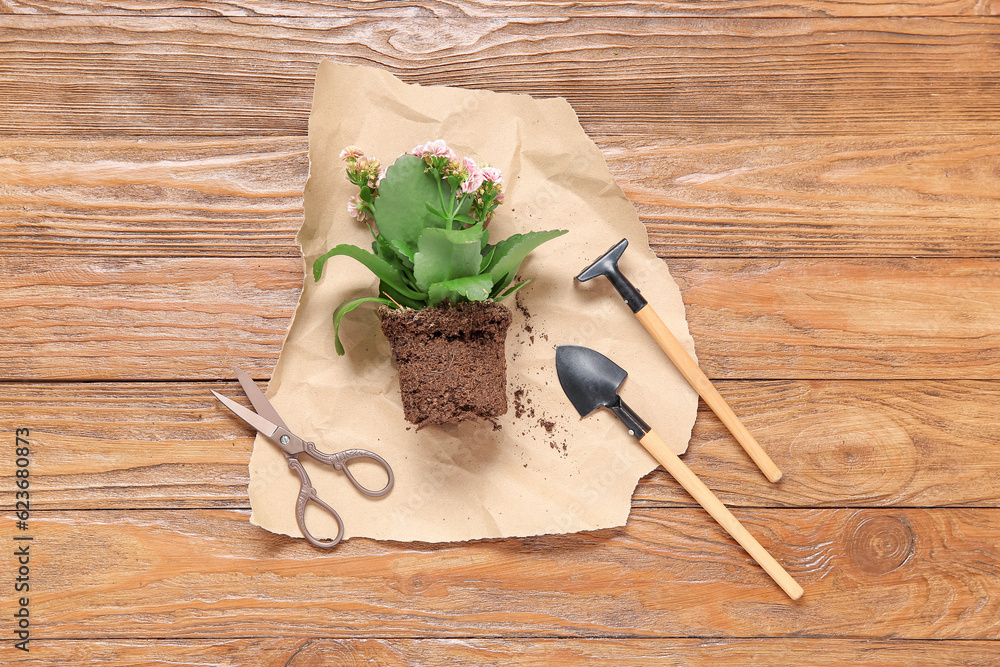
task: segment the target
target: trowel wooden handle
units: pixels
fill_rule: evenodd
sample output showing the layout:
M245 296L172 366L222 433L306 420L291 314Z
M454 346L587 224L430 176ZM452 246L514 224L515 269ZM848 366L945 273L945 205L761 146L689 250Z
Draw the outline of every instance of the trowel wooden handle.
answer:
M771 482L776 482L781 479L782 473L731 409L701 369L651 307L647 305L634 314L644 327L657 342L674 365L731 432L758 467Z
M740 523L704 483L685 464L654 431L650 431L639 441L664 467L674 478L754 559L763 568L791 599L798 600L803 593L803 589Z

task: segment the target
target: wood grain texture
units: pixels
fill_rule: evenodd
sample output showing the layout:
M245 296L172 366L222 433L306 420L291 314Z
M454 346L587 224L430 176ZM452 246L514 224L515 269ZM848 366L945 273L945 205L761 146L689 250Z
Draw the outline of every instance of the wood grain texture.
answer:
M993 93L998 24L996 19L646 19L284 19L93 17L0 17L0 89L5 90L0 134L51 134L55 129L80 135L125 136L172 135L305 135L316 65L323 58L385 67L407 81L568 98L591 134L633 133L651 137L877 134L997 134L1000 101Z
M1000 54L998 1L756 0L581 2L262 0L1 1L0 45L0 435L32 428L32 653L0 648L3 664L419 665L994 664L1000 643L1000 472L998 356L1000 113L995 64ZM726 430L702 405L686 461L807 590L793 605L736 544L661 471L640 482L627 527L597 533L439 545L351 540L329 554L249 526L246 493L250 434L214 404L209 387L237 394L228 367L238 364L263 381L271 372L303 278L294 239L307 170L306 131L316 65L323 58L384 67L407 81L568 98L681 285L702 367L786 474L778 486L764 482ZM10 447L2 447L0 469L13 469Z
M11 358L4 372L9 379L50 378L59 380L133 378L161 379L226 377L235 364L257 376L268 376L275 362L303 282L301 260L217 258L144 260L131 258L38 260L0 258L0 286L6 297L0 311L9 320L0 333L0 351Z
M995 307L1000 290L1000 261L993 259L830 260L819 262L806 259L756 260L697 259L667 262L682 292L701 367L711 379L994 379L1000 360L1000 314ZM226 377L235 364L258 377L269 377L304 280L300 260L290 258L59 258L0 256L0 285L5 297L0 310L8 325L0 330L0 352L8 362L0 371L6 380L199 379ZM631 280L641 287L643 276L633 275ZM609 284L591 287L610 292ZM632 317L623 305L622 318Z
M1000 408L1000 385L990 381L948 381L866 382L834 381L721 382L719 388L787 474L779 485L764 483L722 424L702 404L685 461L729 507L904 507L951 506L1000 507L1000 437L994 425ZM253 434L216 404L208 389L237 397L241 390L232 382L0 384L0 434L28 427L34 444L33 507L46 510L160 508L249 508L246 489ZM641 480L632 501L636 508L695 506L690 497L661 469ZM14 468L13 451L0 448L0 469ZM625 434L610 446L635 447ZM1 509L13 510L13 496L0 498ZM655 428L657 415L647 416Z
M651 246L662 256L787 256L997 256L999 238L996 212L1000 203L1000 142L996 136L945 136L873 137L855 136L778 138L758 135L719 141L644 141L615 137L597 138L616 178L648 227Z
M248 508L248 466L254 434L219 407L209 390L214 389L234 397L243 393L236 381L199 383L159 382L134 384L96 383L0 384L0 433L13 433L19 428L28 428L32 451L32 506L39 509L67 509L231 507ZM13 450L0 449L0 461L10 469L14 467ZM13 496L3 498L3 509L13 509Z
M15 657L7 664L28 666L53 664L61 661L76 664L99 664L105 667L143 667L197 664L218 667L242 667L251 664L263 667L319 667L323 665L378 665L382 667L453 667L457 665L551 667L590 665L614 667L645 667L656 665L684 667L715 667L721 664L785 667L790 664L812 664L820 655L824 665L842 667L868 665L883 667L939 667L943 665L983 666L994 660L998 647L991 641L874 641L843 639L790 638L777 641L761 639L611 638L541 639L514 638L392 639L244 638L237 639L185 640L173 639L151 640L106 639L96 642L89 640L32 640L31 656Z
M778 486L755 480L750 461L714 415L701 404L685 461L730 506L908 507L958 505L997 507L1000 502L1000 436L994 426L1000 403L1000 385L990 381L828 381L719 382L718 387L786 474ZM688 502L663 472L653 472L637 490L633 502L638 505Z
M996 256L1000 249L996 218L1000 194L1000 136L977 136L750 138L703 142L610 135L593 137L606 156L610 170L646 223L653 249L663 257L760 256ZM299 256L294 236L302 221L302 193L308 172L307 139L295 136L167 140L48 138L0 138L0 250L14 254L184 256Z
M179 0L157 2L154 6L142 0L118 0L111 5L86 2L81 0L3 0L0 4L0 14L117 15L168 16L340 17L372 14L379 17L438 18L479 17L483 18L584 16L614 17L667 16L804 17L817 16L847 17L950 16L986 16L1000 13L996 0L925 0L901 3L890 0L858 0L851 2L816 0L793 2L778 0L716 0L694 3L677 0L631 0L627 2L600 1L535 3L519 1L477 0L446 1L442 0L424 0L419 3L379 0L360 2L345 0Z
M754 378L947 378L992 379L997 358L990 350L996 346L1000 322L994 304L1000 265L992 260L849 260L809 261L805 260L675 260L668 263L681 289L702 369L711 377Z
M37 512L32 518L33 616L38 637L207 638L266 636L348 638L477 637L740 637L835 636L865 638L929 639L955 637L996 640L1000 632L1000 548L994 538L1000 525L1000 509L738 510L737 517L807 590L804 597L793 604L701 509L635 510L625 528L570 535L435 545L382 543L352 538L333 553L320 552L302 541L276 536L249 525L246 511L220 510Z
M167 141L123 140L86 140L71 138L21 140L0 137L0 249L12 255L116 254L130 256L173 255L222 255L245 256L259 254L300 256L294 237L302 222L302 194L308 171L307 141L303 138L182 139Z

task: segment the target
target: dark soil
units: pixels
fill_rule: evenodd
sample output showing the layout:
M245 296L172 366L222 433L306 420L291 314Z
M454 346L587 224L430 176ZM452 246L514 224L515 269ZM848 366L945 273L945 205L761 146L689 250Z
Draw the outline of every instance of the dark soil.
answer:
M405 419L419 427L478 419L492 419L507 413L505 339L512 317L507 307L491 302L462 303L454 307L446 305L420 310L380 308L381 329L390 343L398 370Z

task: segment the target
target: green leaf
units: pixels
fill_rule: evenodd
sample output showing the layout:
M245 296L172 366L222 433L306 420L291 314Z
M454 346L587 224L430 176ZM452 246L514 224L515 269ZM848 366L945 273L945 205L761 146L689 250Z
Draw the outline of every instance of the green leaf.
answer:
M425 202L425 209L432 214L437 217L447 220L448 216L443 212L442 212L438 206L433 205L429 202Z
M335 332L335 347L337 354L343 356L345 351L339 337L339 327L345 315L364 303L377 302L389 306L394 305L387 299L376 297L364 297L357 299L345 302L336 308L333 314L333 321Z
M481 262L480 269L480 273L485 272L491 261L495 252L495 246L488 246L482 250L483 256Z
M379 236L373 240L372 247L372 253L388 263L400 272L404 269L405 265L393 250L383 238Z
M433 228L424 230L417 242L418 250L414 255L414 276L417 288L427 290L431 284L479 274L482 265L481 238L484 232L481 226L475 226L467 229L455 230Z
M374 203L374 216L380 232L387 239L398 239L413 247L424 228L443 228L447 223L428 209L428 205L440 207L442 194L446 203L453 196L451 187L425 171L426 165L422 159L412 155L402 155L389 167L379 187L379 194Z
M499 282L495 283L491 293L491 298L496 298L507 289L507 288L513 281L515 277L515 273L509 273L503 278Z
M465 196L460 203L455 213L457 218L459 216L464 216L468 217L472 207L472 196ZM479 222L475 221L473 218L473 222Z
M529 280L525 280L518 283L498 296L495 296L494 299L496 302L500 302L512 295L531 281Z
M394 251L395 255L401 260L404 267L409 270L413 270L414 256L414 251L405 243L397 239L392 239L389 243L390 248Z
M489 276L484 274L469 276L432 284L428 287L429 305L434 306L449 298L453 305L465 301L483 301L487 299L493 284Z
M351 257L364 265L380 279L404 296L419 301L425 301L427 297L424 293L418 292L409 288L405 285L400 271L385 260L358 247L347 244L341 244L330 250L315 261L313 266L314 278L318 283L321 276L325 262L332 256L341 255Z
M496 244L493 257L487 270L493 279L494 283L498 283L507 276L515 274L523 261L528 254L543 243L565 234L569 230L551 230L540 232L531 232L524 234L515 234Z

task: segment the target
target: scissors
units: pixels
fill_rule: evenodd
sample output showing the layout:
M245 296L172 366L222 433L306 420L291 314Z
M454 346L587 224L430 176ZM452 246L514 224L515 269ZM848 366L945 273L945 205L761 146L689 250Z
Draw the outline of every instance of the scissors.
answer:
M251 426L282 450L291 469L299 474L301 486L296 505L296 514L298 525L305 538L314 546L328 548L335 546L343 538L344 524L338 512L319 497L299 457L303 453L344 473L355 488L365 495L372 497L384 496L392 489L394 481L392 469L384 459L373 452L362 449L348 449L331 455L317 449L313 442L306 441L290 432L288 428L275 409L246 372L239 369L234 369L240 384L257 413L250 410L212 390L213 395L238 417ZM316 539L308 529L305 522L305 509L309 501L316 503L334 517L338 526L338 533L335 538L324 540ZM348 462L363 458L373 459L384 469L388 477L386 485L381 490L372 490L358 482L347 466Z

